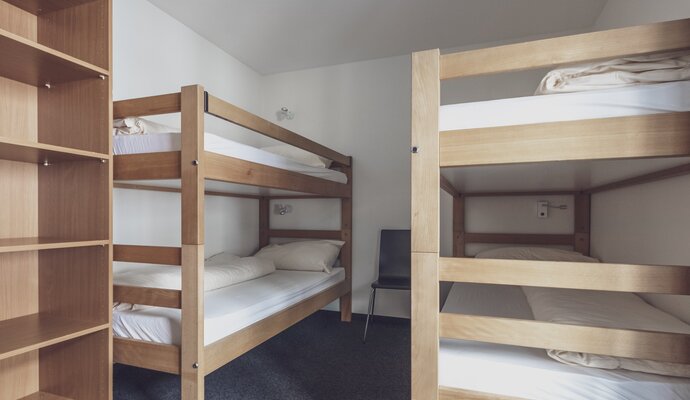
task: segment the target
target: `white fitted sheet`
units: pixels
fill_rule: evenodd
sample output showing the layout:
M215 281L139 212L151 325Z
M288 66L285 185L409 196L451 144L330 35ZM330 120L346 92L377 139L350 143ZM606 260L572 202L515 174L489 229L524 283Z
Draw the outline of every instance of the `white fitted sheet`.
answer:
M690 81L634 86L625 88L560 94L533 96L449 105L442 106L440 110L440 131L504 126L601 118L629 116L678 111L690 111Z
M655 400L659 399L672 400L690 399L690 379L675 378L652 374L617 370L607 370L562 364L548 357L545 350L468 341L443 339L440 344L439 363L439 384L443 386L538 400L615 400L626 399ZM482 315L511 318L533 319L530 307L521 288L512 286L454 283L442 311L476 315Z
M208 345L260 320L272 315L333 286L344 280L345 276L343 268L335 268L331 273L317 272L280 270L260 278L205 293L204 315L205 319L204 334L204 344ZM139 310L113 311L113 334L118 337L144 340L160 343L179 345L181 332L180 325L180 310L157 307L146 307Z
M344 173L326 168L308 166L285 157L257 148L209 133L205 133L204 140L205 150L211 152L244 160L300 173L345 184L348 180ZM115 155L176 151L181 150L181 133L156 133L140 135L113 135L113 150Z

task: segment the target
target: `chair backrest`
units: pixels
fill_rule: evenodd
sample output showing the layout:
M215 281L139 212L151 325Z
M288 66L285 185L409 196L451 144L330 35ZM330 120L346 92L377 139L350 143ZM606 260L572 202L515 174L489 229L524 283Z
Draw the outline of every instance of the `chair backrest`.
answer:
M379 266L379 279L394 278L400 279L403 278L410 278L411 274L410 248L410 230L395 230L383 229L380 233Z

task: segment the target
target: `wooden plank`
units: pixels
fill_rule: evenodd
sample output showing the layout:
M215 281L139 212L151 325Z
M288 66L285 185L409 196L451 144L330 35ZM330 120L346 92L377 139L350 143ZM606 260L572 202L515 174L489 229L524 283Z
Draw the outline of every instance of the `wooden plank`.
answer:
M248 112L238 107L213 96L208 94L207 101L207 112L212 115L269 137L318 155L329 159L338 165L347 166L351 165L351 161L350 157L346 156L293 132L262 118Z
M577 194L574 198L574 226L575 230L573 247L576 251L588 256L590 255L590 229L591 207L591 194Z
M180 179L181 173L181 152L177 151L171 152L164 152L122 155L117 155L113 157L114 168L113 173L113 180L153 180Z
M194 244L184 244L182 250L183 259L182 274L182 325L181 358L182 400L204 400L204 379L206 368L204 349L204 245ZM203 225L203 213L200 220Z
M268 245L270 240L270 199L261 197L259 201L259 248L262 248Z
M666 22L547 39L449 54L441 56L441 79L447 79L559 66L565 64L607 59L690 48L690 19Z
M525 125L448 131L441 133L441 167L573 160L585 160L652 157L681 156L690 155L690 111L658 114Z
M459 196L453 198L453 257L465 257L465 246L466 242L465 233L465 200L464 196Z
M205 163L202 158L204 154L204 92L203 87L197 85L184 87L181 92L182 110L181 177L182 241L182 245L204 244L204 175Z
M669 168L618 181L605 184L587 189L585 192L590 194L613 190L643 184L676 177L685 175L690 173L690 163Z
M119 285L113 285L113 302L117 302L130 304L147 305L160 307L180 309L182 307L181 290L142 287Z
M113 245L113 260L121 262L143 263L167 265L181 265L181 247L175 247L149 246L125 245Z
M444 175L440 175L440 187L447 193L454 197L458 197L460 195L453 185Z
M205 373L209 374L264 342L317 311L346 293L346 283L342 282L286 309L263 319L243 329L205 347L206 368Z
M107 154L87 151L65 147L6 137L0 138L0 159L14 161L26 162L40 164L51 164L63 161L94 160L93 161L109 160L110 156Z
M206 152L204 158L206 165L205 173L207 179L265 187L340 197L347 197L349 193L348 185L291 171L220 155L215 153Z
M412 252L427 252L438 253L440 237L439 210L440 195L439 190L440 175L439 168L439 144L438 125L440 101L440 86L438 66L439 60L438 49L412 54L412 102L411 145L413 149L411 157L411 186L412 190L411 205L411 246Z
M78 6L95 0L3 0L6 2L14 5L32 14L38 15L76 6Z
M69 398L42 391L38 392L36 392L28 396L23 397L19 400L71 400Z
M660 293L686 295L690 294L690 267L682 266L667 266L596 263L488 259L457 258L440 258L440 280L444 281L561 288L646 293Z
M279 230L273 229L268 231L268 237L289 238L321 239L341 240L341 230Z
M113 114L114 118L141 117L165 114L176 113L181 111L181 92L138 98L116 101L113 102Z
M105 246L109 244L109 240L97 240L77 241L66 239L47 238L35 237L30 237L28 238L14 238L0 239L0 253L31 251L58 249L99 246Z
M501 244L543 245L572 245L574 241L574 235L570 234L515 234L509 233L505 234L501 233L471 233L465 232L464 237L465 243L478 243Z
M113 362L128 365L179 375L181 359L179 346L156 343L146 341L123 338L113 338Z
M440 327L441 337L454 339L479 341L499 344L577 352L686 364L690 363L690 334L684 334L618 329L561 324L529 320L441 313L440 318Z
M439 389L439 400L527 400L520 398L489 393L473 391L464 389L453 388L441 386Z
M181 193L181 189L173 187L166 187L149 185L139 184L120 183L116 183L112 186L118 189L141 190L174 193ZM204 194L207 196L212 196L236 198L257 199L263 198L259 195L257 195L218 191L213 191L205 190Z
M418 400L433 399L438 398L438 368L440 292L438 262L438 255L434 253L413 253L411 255L412 266L411 293L411 317L412 321L411 332L412 346L411 350L412 370L412 399Z
M526 197L535 196L565 196L574 195L580 192L577 191L567 190L554 190L552 191L546 190L542 191L517 191L495 192L471 192L461 194L465 197L517 197L528 196Z
M346 276L345 280L346 288L346 292L339 298L339 307L341 315L341 321L350 322L352 317L352 254L353 242L352 238L353 226L353 208L352 204L353 172L353 166L343 167L343 172L347 175L348 197L341 199L341 226L339 239L345 242L340 251L340 262L345 271Z

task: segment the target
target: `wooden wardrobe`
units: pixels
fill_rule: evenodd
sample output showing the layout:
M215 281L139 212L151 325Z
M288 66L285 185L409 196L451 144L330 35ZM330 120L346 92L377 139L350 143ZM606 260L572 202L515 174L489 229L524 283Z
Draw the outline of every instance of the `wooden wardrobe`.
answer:
M111 190L112 184L111 127L112 113L111 90L111 0L0 0L0 399L108 399L112 398L111 335Z

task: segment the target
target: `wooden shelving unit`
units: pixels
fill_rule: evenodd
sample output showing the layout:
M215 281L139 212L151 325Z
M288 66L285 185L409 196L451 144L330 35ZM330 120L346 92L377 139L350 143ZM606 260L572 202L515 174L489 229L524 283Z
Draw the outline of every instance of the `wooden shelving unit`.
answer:
M112 115L111 84L111 0L0 0L0 190L0 399L59 400L95 400L112 398L111 314L112 301L111 262L112 257L111 192L112 185L111 126Z

